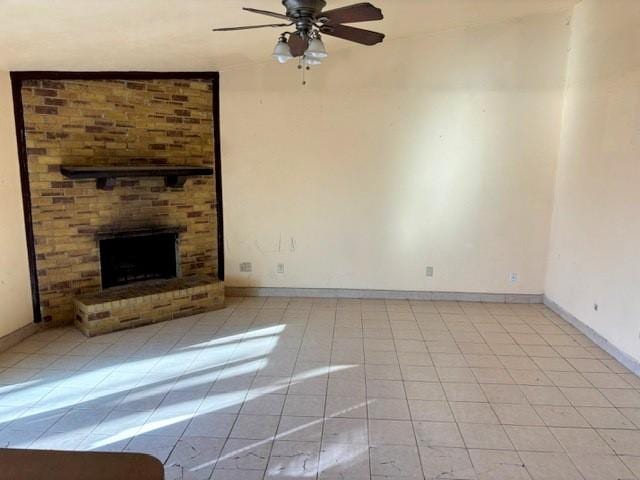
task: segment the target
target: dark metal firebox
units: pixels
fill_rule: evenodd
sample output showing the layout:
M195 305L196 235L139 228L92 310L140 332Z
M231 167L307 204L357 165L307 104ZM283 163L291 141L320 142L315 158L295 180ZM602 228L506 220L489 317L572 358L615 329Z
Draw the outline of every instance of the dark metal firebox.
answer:
M100 254L102 289L146 280L174 278L180 276L179 261L179 229L164 228L112 233L98 234Z

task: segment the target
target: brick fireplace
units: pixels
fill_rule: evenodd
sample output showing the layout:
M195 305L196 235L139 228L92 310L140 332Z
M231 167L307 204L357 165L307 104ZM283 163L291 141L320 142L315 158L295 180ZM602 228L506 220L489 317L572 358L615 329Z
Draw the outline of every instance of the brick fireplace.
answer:
M57 325L90 320L90 311L101 307L101 317L127 303L126 308L113 317L127 317L129 324L110 319L108 327L95 328L97 333L190 314L218 307L223 301L219 236L220 231L219 174L169 178L120 175L102 183L93 179L74 179L62 174L66 167L154 167L158 170L188 165L198 171L215 167L214 105L217 83L210 78L184 78L128 79L124 79L44 78L22 80L20 92L23 113L34 260L38 302L42 321ZM145 306L133 310L128 307L150 296ZM79 309L85 299L90 299L91 308ZM176 306L174 310L166 300L174 298ZM150 298L164 297L160 304ZM83 328L85 333L92 334L91 328Z

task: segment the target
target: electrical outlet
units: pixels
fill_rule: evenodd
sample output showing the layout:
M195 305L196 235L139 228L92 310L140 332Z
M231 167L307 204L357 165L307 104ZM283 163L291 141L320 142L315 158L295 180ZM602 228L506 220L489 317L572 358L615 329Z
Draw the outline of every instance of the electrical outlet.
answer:
M277 268L276 270L278 274L284 274L285 272L285 267L284 263L279 263L277 264Z
M251 273L252 271L252 263L250 262L244 262L240 263L240 272L245 273Z
M432 266L427 266L426 269L426 276L429 277L434 277L434 267Z
M510 283L517 283L518 281L518 273L514 272L512 272L511 274L510 272L509 279Z

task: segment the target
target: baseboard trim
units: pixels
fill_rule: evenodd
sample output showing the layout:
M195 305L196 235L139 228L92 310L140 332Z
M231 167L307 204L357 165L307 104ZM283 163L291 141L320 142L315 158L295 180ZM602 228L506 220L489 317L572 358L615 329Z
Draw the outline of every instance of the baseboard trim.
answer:
M25 339L36 333L40 328L39 324L34 323L30 323L0 338L0 353L5 351L16 345Z
M604 350L617 360L623 365L637 375L640 376L640 361L627 354L614 345L592 328L583 322L545 295L543 301L544 305L573 326Z
M448 292L414 291L384 290L352 289L295 288L267 287L235 287L225 286L225 295L231 297L308 297L331 298L362 299L381 299L396 300L401 299L435 301L454 301L500 303L541 304L543 300L543 294L504 294L482 293Z

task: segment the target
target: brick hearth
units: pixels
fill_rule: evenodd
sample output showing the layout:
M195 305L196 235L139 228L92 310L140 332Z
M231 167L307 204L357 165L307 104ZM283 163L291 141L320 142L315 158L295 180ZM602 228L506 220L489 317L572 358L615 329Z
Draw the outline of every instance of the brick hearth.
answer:
M164 281L150 281L133 284L129 286L111 288L95 294L90 294L75 298L75 324L86 336L91 336L168 320L185 317L224 307L224 292L223 283L213 277L195 276Z

